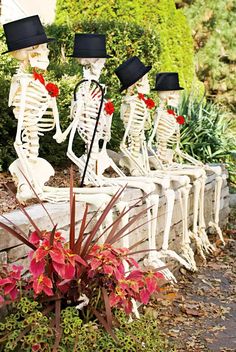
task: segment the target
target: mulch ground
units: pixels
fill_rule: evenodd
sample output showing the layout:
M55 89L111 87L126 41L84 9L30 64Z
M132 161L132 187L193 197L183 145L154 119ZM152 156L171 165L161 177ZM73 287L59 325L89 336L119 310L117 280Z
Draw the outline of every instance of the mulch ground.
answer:
M218 245L214 254L209 258L206 266L199 267L198 273L191 273L183 269L178 279L178 283L173 287L169 288L158 302L152 303L146 310L146 314L154 315L159 322L159 329L169 340L171 345L175 346L177 352L225 352L232 351L236 352L236 209L231 215L228 228L225 233L225 237L226 243L225 247ZM17 207L15 199L12 195L15 191L12 179L8 172L0 173L0 214L11 211ZM55 186L65 187L69 186L69 169L57 170L54 178L50 180L49 185Z
M164 295L164 300L160 298L160 301L147 309L149 314L154 314L159 321L159 326L160 330L175 347L177 352L221 352L236 351L236 219L236 209L231 215L230 225L225 234L226 246L219 246L214 254L209 258L206 266L200 267L197 273L191 273L182 269L182 274L179 276L177 285Z
M16 193L16 188L13 181L10 172L0 172L0 214L12 211L18 207L14 194ZM51 177L47 185L51 186L62 187L70 187L70 168L64 168L55 170L55 176ZM74 168L73 170L74 186L79 186L79 175ZM31 200L26 202L25 206L26 206L39 202L36 200Z

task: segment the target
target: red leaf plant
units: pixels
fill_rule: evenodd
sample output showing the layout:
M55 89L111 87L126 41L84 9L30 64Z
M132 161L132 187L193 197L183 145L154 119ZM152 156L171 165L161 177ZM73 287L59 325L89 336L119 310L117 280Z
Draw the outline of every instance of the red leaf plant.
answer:
M143 271L138 264L129 254L129 248L116 248L115 244L124 236L130 226L144 214L144 210L140 211L123 229L117 226L123 215L138 204L142 200L139 200L114 221L102 234L98 235L98 231L108 213L113 208L124 189L120 189L112 198L90 231L87 227L95 217L87 221L88 207L86 206L77 240L75 234L75 198L72 191L70 204L71 218L70 241L68 243L57 229L55 224L51 231L40 231L28 214L25 208L20 205L21 209L34 227L35 231L31 232L29 238L16 226L11 227L0 221L0 226L32 249L29 254L30 263L29 268L29 275L21 276L22 267L13 266L9 269L8 265L3 265L0 274L0 304L6 304L8 299L12 301L20 299L24 295L30 295L44 304L54 305L55 319L55 328L60 339L60 309L68 304L78 306L81 296L88 298L88 304L81 310L81 315L89 319L98 319L105 329L115 337L112 328L113 321L111 309L115 307L124 310L128 314L132 312L132 299L147 304L152 294L159 290L160 283L164 282L162 274L156 271ZM104 244L97 244L102 235L107 231L107 238ZM130 271L125 273L125 260L129 265ZM59 343L57 339L55 346Z

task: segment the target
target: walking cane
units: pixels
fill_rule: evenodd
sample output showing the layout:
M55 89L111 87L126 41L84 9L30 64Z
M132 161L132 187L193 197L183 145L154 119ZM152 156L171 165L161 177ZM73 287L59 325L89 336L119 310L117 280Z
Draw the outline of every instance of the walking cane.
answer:
M76 92L78 88L82 83L90 81L93 83L94 83L100 88L101 94L101 99L98 112L96 119L96 123L95 124L93 133L90 146L89 149L85 166L83 173L82 178L80 185L80 187L83 187L84 185L84 181L88 165L95 137L98 125L101 112L103 104L104 98L104 90L100 84L96 80L92 80L84 79L77 84L74 90L74 101L76 101Z

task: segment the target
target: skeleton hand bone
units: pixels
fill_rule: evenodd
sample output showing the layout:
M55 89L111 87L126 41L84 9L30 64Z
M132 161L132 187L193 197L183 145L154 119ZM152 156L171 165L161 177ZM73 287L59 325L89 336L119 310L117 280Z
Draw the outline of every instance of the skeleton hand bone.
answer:
M65 141L66 137L66 135L60 131L61 132L57 131L53 137L57 142L58 143L63 143L61 142Z

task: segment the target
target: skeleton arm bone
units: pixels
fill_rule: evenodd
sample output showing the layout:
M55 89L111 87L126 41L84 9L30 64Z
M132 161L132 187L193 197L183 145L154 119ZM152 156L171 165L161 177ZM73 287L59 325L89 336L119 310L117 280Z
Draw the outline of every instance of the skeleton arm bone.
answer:
M74 162L78 167L81 170L83 170L85 166L85 162L81 159L83 158L78 158L73 151L73 143L75 135L77 128L77 124L74 123L72 127L73 127L70 135L69 140L67 154L68 158ZM87 177L91 183L97 186L101 186L102 184L97 180L97 176L94 172L94 171L89 168L87 175Z
M134 110L133 104L131 104L131 108L128 121L127 126L125 126L125 132L121 143L120 148L122 152L126 153L126 141L128 137L132 121L131 116L133 116ZM121 107L121 120L123 120L122 116L123 114L123 110ZM124 120L123 123L125 124Z
M151 135L148 140L147 145L147 150L151 152L153 156L156 160L157 161L160 168L160 169L164 169L162 164L159 159L157 155L158 151L155 151L152 146L154 138L156 134L157 129L159 122L159 121L158 108L154 115L154 126Z
M155 151L153 151L152 146L154 138L156 134L157 127L159 123L158 110L154 113L154 125L151 135L148 140L147 147L148 145L148 149L150 149L155 155Z
M29 79L26 77L21 77L20 79L21 93L21 100L20 98L21 103L19 112L18 116L17 131L15 140L14 145L16 152L20 160L23 171L28 180L32 180L33 176L31 173L27 163L27 159L24 152L23 147L21 136L22 131L23 127L25 109L26 101L26 94L27 88L29 84ZM13 84L17 84L15 81ZM13 95L11 98L14 99Z
M74 127L75 126L77 126L80 118L80 114L82 111L82 107L80 106L81 107L77 107L76 114L69 126L67 127L65 131L58 135L55 134L54 137L57 141L59 143L63 142L67 137L71 131Z
M19 111L17 127L17 131L14 145L22 145L21 136L21 134L23 126L24 114L26 106L26 93L29 82L28 78L24 77L21 77L20 80L21 92L20 107ZM11 101L9 98L9 106L10 106L14 97L12 95L11 97ZM17 84L16 82L13 82L13 86Z
M24 123L24 119L26 108L26 97L27 89L29 85L30 81L28 77L22 76L19 79L21 89L20 96L20 100L21 104L20 105L19 112L17 115L18 124L17 122L17 131L14 146L20 162L20 171L23 175L34 187L36 192L39 194L41 193L41 188L35 178L32 171L24 149L22 141L22 132ZM9 101L9 104L12 104L14 97L12 93L13 90L16 92L17 90L15 86L14 89L11 88L11 93ZM19 172L10 166L10 172L18 173ZM16 85L18 83L15 81L13 81L13 85ZM22 186L18 183L18 187ZM19 166L16 167L19 169Z
M56 132L54 136L52 137L56 139L58 135L61 135L62 133L60 126L59 115L57 106L56 99L54 96L52 99L52 111L54 119L54 121L56 128Z

